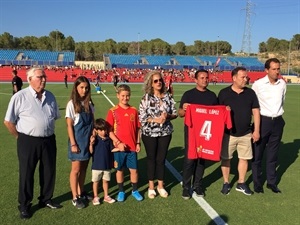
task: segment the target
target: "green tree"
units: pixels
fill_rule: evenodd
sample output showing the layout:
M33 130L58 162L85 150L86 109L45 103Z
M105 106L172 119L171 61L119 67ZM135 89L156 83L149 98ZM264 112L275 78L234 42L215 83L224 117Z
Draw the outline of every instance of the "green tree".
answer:
M50 43L50 38L46 36L43 36L39 38L37 44L37 49L41 50L45 50L49 51L52 50L51 41Z
M204 44L204 52L200 54L209 55L213 55L213 49L214 47L212 42L206 41Z
M129 48L131 45L131 43L124 42L120 42L116 44L116 53L119 54L128 54L129 52Z
M186 54L189 55L197 55L195 48L195 46L193 45L188 45L190 46L186 46Z
M84 53L85 55L85 60L90 61L95 61L95 53L94 46L93 42L87 42L85 45Z
M53 31L52 30L49 34L50 40L51 40L52 48L53 51L58 51L62 50L62 44L65 38L64 34L57 30Z
M95 53L94 55L96 60L99 61L103 61L104 47L104 43L102 42L94 42L94 49Z
M292 39L292 48L291 50L295 51L299 51L300 49L300 34L295 34Z
M33 36L26 36L22 38L20 38L20 44L18 48L21 49L29 49L33 50L38 49L38 45L39 41L37 37Z
M74 37L68 36L63 42L63 48L62 50L74 51L75 49L75 42L73 38Z
M149 42L151 46L152 53L155 55L169 55L171 52L171 46L166 42L158 38L157 39L153 39L149 41Z
M107 53L114 53L112 54L116 53L116 45L117 43L112 39L107 39L106 41L105 39L104 46L104 52Z
M198 55L203 54L203 53L205 50L204 46L204 42L200 40L196 40L195 42L194 40L194 48L193 50L195 55Z
M186 55L186 44L185 46L184 42L180 41L181 42L178 42L174 45L171 46L171 49L174 54L179 55Z
M80 61L84 61L85 59L85 51L84 53L85 42L79 42L75 44L75 59Z
M262 53L267 52L267 44L265 42L261 42L260 44L259 42L259 52Z
M140 54L142 55L143 54L147 54L145 53L147 48L147 47L149 43L147 40L142 40L144 41L140 42L139 46L140 44L139 48L140 46Z
M127 54L138 54L138 43L136 42L130 42L129 44L128 42L127 50Z
M218 46L217 45L219 55L223 54L227 54L231 53L232 47L229 42L225 41L219 41L217 42Z
M13 49L15 47L14 42L14 38L10 33L6 32L5 32L1 35L0 36L0 48L11 49Z

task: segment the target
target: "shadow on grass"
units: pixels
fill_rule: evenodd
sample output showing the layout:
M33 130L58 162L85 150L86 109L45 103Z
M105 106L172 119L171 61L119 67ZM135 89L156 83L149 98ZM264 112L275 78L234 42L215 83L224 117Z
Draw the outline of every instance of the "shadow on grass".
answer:
M279 151L278 162L277 174L278 176L278 182L279 184L283 175L291 165L295 162L298 157L298 156L300 149L300 139L295 139L294 142L283 144Z
M289 143L285 143L285 145L282 141L281 144L278 155L277 170L277 183L280 183L282 177L291 165L295 162L298 157L298 156L300 149L300 139L295 139L294 141ZM266 181L266 158L267 150L265 150L262 165L263 176L262 174L263 185ZM253 181L252 176L249 176L247 183L251 183ZM251 168L251 161L249 164L249 168Z
M207 225L217 225L215 224L219 225L223 225L228 224L228 217L225 215L220 215L219 217L215 218L208 223Z
M300 139L295 139L294 142L284 144L280 147L277 173L278 175L278 184L282 177L287 170L296 160L298 156L300 148ZM168 152L167 159L178 172L182 175L182 171L184 156L184 149L181 147L172 147ZM139 190L142 196L146 197L148 186L146 159L146 157L139 159L138 164L139 181L138 184ZM212 184L222 178L222 175L220 166L220 162L206 161L206 170L210 167L215 165L216 163L219 164L212 172L208 173L206 172L203 179L203 183L205 188L209 187ZM165 186L170 195L173 187L179 183L175 177L166 168L165 175ZM238 181L238 170L237 172L238 159L236 151L233 158L231 161L231 176L233 176L231 180L231 187ZM132 189L130 181L130 175L128 169L124 169L124 190L128 198L131 194ZM115 175L116 175L114 170L111 175L111 180L109 186L109 193L112 197L116 197L118 193L118 186L116 182ZM58 203L62 203L66 201L71 201L72 196L70 191L64 194L53 198L54 201ZM92 194L92 182L85 183L85 189L87 192ZM102 183L100 181L99 190L99 196L103 196ZM33 213L39 209L37 205L35 205L31 208ZM250 175L246 182L249 185L252 181L252 176ZM252 170L251 169L251 161L249 161L248 171ZM265 158L263 164L263 172L265 169ZM266 180L265 172L264 172L263 179ZM86 181L90 180L90 177L86 177Z
M183 166L184 156L184 148L180 147L174 147L169 150L167 158L174 168L182 175ZM205 172L204 175L203 180L203 184L205 188L209 187L211 184L218 180L222 177L220 166L218 166L214 171L209 173ZM215 164L220 165L220 162L216 162L207 160L205 163L205 170L206 170L210 167L215 166Z
M278 179L278 183L280 183L281 178L287 170L296 160L298 156L300 149L300 139L295 139L294 142L284 144L282 143L279 151L278 160L277 173ZM222 178L221 163L207 160L205 166L206 171L205 172L203 180L204 187L208 187L215 182ZM184 158L184 149L181 147L174 147L169 150L167 158L174 168L182 175L183 162ZM230 173L231 179L231 187L238 181L238 159L237 152L235 152L231 161L231 169ZM265 168L266 170L265 163L265 157L264 155L263 165L263 169L264 173L263 178L264 182L266 181ZM248 185L253 182L251 173L246 181ZM213 171L208 173L207 170L210 167L215 167L216 164L217 166ZM249 160L248 171L251 171L251 160Z

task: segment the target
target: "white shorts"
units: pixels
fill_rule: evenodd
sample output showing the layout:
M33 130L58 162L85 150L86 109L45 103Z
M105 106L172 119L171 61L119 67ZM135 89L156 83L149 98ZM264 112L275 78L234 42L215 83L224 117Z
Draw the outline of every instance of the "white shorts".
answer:
M109 170L92 170L92 182L99 182L101 179L102 177L103 180L110 181L111 177L111 171Z

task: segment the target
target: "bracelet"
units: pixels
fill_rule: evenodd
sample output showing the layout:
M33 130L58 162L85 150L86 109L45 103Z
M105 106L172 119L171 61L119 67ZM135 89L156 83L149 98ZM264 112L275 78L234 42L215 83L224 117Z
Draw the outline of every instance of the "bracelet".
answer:
M140 145L142 143L139 142L135 143Z
M77 144L73 144L73 145L70 146L72 147L77 146Z

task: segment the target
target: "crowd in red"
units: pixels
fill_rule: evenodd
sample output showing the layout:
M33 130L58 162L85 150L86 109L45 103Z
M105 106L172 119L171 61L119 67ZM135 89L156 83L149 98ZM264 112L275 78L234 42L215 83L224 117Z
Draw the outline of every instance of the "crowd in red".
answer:
M45 66L45 72L46 72L48 81L53 82L63 82L66 74L69 82L72 82L78 76L83 75L90 79L90 81L95 82L112 82L114 76L118 76L120 82L127 82L131 83L138 82L143 82L144 75L151 69L130 69L124 68L102 69L98 70L94 69L82 69L79 67L61 67ZM161 68L153 68L160 70L166 77L171 71L172 75L172 82L175 83L189 82L193 82L194 73L196 72L196 69L188 69L178 70L174 69L170 70L165 70ZM0 66L0 81L11 81L12 77L10 72L14 69L18 70L18 75L26 82L26 70L29 68L26 66ZM224 83L231 82L231 71L210 71L210 82L215 84L218 83ZM250 81L254 81L266 74L263 72L253 72L249 71L248 76L250 77Z

